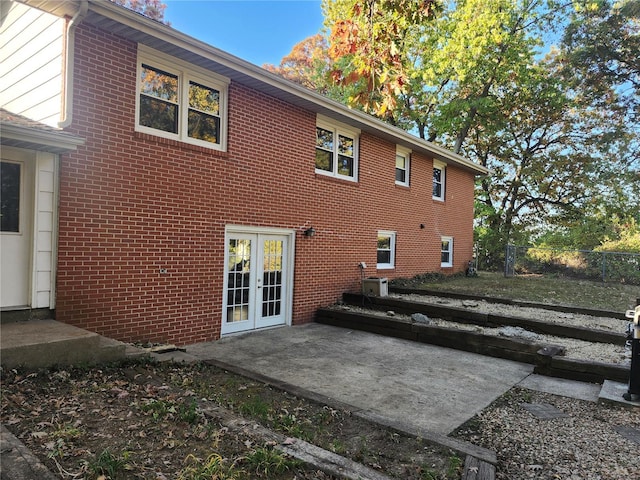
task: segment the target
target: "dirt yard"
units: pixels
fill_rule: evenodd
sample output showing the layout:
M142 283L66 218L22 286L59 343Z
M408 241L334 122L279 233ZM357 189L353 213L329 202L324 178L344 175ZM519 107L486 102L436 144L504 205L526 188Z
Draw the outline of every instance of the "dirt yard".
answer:
M297 437L397 478L442 480L459 478L463 460L451 452L413 438L395 433L342 411L304 400L240 376L206 365L137 362L117 366L81 369L68 369L31 373L12 371L2 373L2 423L24 443L54 472L64 479L186 479L331 479L336 478L279 453L271 439L261 437L254 426L256 422L290 437ZM247 420L240 422L241 428L231 426L225 420L225 411Z
M398 479L433 480L459 480L464 459L450 451L367 422L349 412L297 398L269 386L205 364L156 363L138 360L118 365L33 372L14 370L2 371L0 421L62 479L84 480L127 479L169 480L230 479L335 479L331 475L281 454L273 440L261 434L257 423L283 435L302 439ZM640 410L566 398L515 387L452 434L456 437L493 450L498 453L497 478L501 480L640 480L637 464L638 442L620 432L635 432L640 439ZM551 321L595 322L594 327L616 330L624 325L622 320L584 319L573 315L535 311L530 314ZM551 420L539 420L527 412L525 404L551 404L567 415ZM613 352L621 363L625 354L624 350ZM475 303L467 308L499 308Z

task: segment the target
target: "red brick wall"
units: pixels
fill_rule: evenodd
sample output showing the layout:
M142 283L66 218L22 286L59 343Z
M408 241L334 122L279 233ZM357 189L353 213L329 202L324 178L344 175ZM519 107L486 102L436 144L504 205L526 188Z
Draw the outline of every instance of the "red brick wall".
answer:
M395 186L395 146L363 132L360 139L359 183L345 182L314 173L315 115L235 83L230 84L228 152L222 153L134 132L136 45L93 27L82 26L77 31L73 125L68 129L88 142L76 152L62 157L61 168L58 269L56 314L58 319L124 341L151 341L185 344L219 338L222 314L225 224L284 228L296 230L295 277L293 300L293 323L310 322L317 307L338 301L343 291L360 289L359 261L367 262L366 276L406 277L440 270L440 235L454 236L454 271L463 270L472 253L473 175L452 167L447 168L446 203L431 200L432 160L417 154L412 155L411 188ZM378 229L397 231L396 269L376 271L376 238ZM311 224L318 232L310 239L301 232Z

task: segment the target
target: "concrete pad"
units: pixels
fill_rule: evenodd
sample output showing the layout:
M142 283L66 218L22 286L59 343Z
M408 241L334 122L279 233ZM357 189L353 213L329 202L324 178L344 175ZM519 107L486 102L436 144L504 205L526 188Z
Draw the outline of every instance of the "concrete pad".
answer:
M640 407L640 398L636 396L635 400L631 401L628 401L623 398L623 395L628 392L629 386L628 384L605 380L602 387L599 397L599 401L613 403L633 407Z
M518 386L532 390L588 401L597 402L599 394L601 389L601 385L582 382L534 374L527 377L518 383Z
M534 366L501 359L357 331L317 324L308 324L302 326L278 328L225 338L218 341L198 344L187 347L187 353L204 360L212 359L234 365L339 401L389 420L412 424L435 433L447 434L469 419L532 372Z
M8 368L23 366L30 368L42 368L57 365L70 365L82 363L94 363L114 361L123 357L127 346L123 343L74 326L48 319L46 320L32 320L21 322L3 323L0 327L0 358L2 365Z

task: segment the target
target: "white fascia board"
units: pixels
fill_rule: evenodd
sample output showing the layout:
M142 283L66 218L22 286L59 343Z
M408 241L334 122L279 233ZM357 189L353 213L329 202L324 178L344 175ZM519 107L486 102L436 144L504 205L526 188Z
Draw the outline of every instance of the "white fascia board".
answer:
M27 127L3 123L0 133L0 138L3 145L13 146L48 151L55 153L61 153L75 150L86 142L84 139L62 132L50 131Z

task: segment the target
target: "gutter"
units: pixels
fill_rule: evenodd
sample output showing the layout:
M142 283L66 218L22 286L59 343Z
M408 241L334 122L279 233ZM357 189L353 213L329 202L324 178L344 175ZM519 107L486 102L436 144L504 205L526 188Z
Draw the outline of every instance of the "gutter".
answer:
M82 22L88 11L88 0L80 0L78 10L67 24L65 58L65 70L64 81L63 104L61 119L58 125L61 129L67 127L72 123L74 75L75 31L78 24Z

